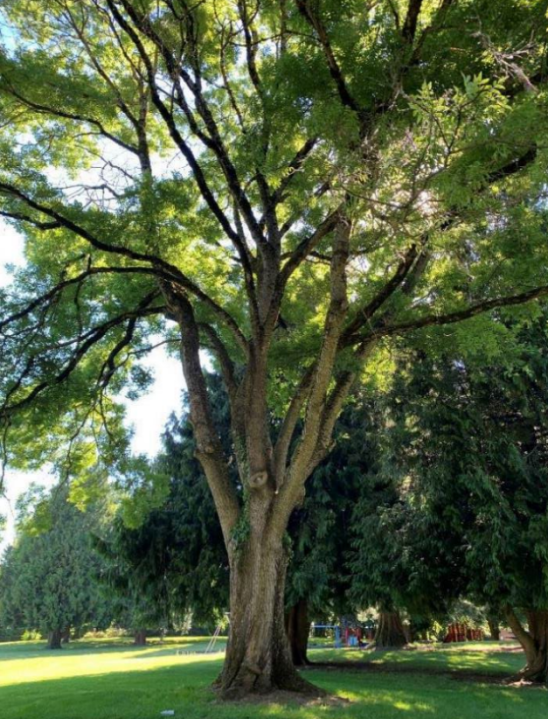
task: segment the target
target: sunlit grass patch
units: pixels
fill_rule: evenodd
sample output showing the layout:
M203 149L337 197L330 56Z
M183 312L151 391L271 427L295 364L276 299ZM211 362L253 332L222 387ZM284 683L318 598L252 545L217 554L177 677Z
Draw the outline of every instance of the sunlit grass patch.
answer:
M442 719L545 719L548 694L544 689L518 690L494 683L483 683L479 675L494 672L501 676L511 674L521 666L524 657L512 652L486 651L469 646L424 651L380 652L351 652L324 649L310 652L312 660L347 661L351 671L318 667L307 671L306 677L347 702L326 705L276 701L262 704L222 704L209 688L222 666L222 653L207 655L199 652L207 646L207 638L181 638L139 648L124 640L77 641L58 652L46 651L43 644L20 643L0 645L0 715L2 719L147 719L160 716L161 710L172 709L180 719L315 719L382 719L434 717ZM354 656L377 667L372 671L352 663ZM464 681L454 681L453 674L465 674ZM479 678L467 680L467 673L477 672Z

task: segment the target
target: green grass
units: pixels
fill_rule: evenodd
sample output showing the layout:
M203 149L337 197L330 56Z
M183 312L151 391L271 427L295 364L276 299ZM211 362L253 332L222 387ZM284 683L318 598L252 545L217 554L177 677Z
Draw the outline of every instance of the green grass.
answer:
M489 682L483 675L505 676L516 672L524 662L521 653L498 651L488 645L470 645L412 651L379 653L322 649L312 650L311 659L318 661L345 661L349 669L316 668L305 672L308 679L351 702L345 705L329 706L266 703L221 705L208 688L222 665L222 654L208 655L196 653L208 643L202 638L154 643L139 650L123 640L77 641L60 652L46 651L41 643L16 643L0 645L0 715L2 719L147 719L159 716L163 709L174 709L177 717L187 719L314 719L321 716L330 719L415 719L433 717L446 719L546 719L548 704L548 692L541 688L512 688ZM370 662L372 670L355 665L356 660ZM464 674L464 680L456 681L454 675ZM466 678L471 671L480 676Z

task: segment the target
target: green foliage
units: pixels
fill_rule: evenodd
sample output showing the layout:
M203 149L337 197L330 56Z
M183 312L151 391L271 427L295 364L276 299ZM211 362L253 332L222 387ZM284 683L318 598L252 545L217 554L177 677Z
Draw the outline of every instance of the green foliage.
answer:
M248 205L260 225L265 199L258 172L271 193L285 187L274 211L280 228L288 222L280 255L285 259L347 196L353 199L346 212L354 221L348 282L352 318L382 289L392 268L411 243L428 236L430 263L411 296L397 291L382 310L405 321L427 311L444 312L546 282L544 179L546 166L546 91L542 82L531 91L543 62L546 0L489 2L423 3L411 45L402 36L407 3L313 2L327 34L333 56L351 101L342 101L333 70L297 3L262 2L252 28L256 74L246 68L242 6L232 0L198 3L181 22L174 5L80 1L5 0L1 12L6 29L0 53L0 211L25 234L27 266L17 272L12 286L2 294L2 318L13 330L3 336L0 393L14 413L9 424L9 462L26 468L52 462L70 478L91 471L104 479L110 467L125 473L128 447L117 397L122 388L132 397L145 390L150 378L139 364L153 337L174 338L162 289L168 262L192 297L198 321L212 324L234 361L244 359L234 337L205 296L222 306L248 337L252 320L241 266L209 195L234 228ZM329 256L333 238L328 234L315 249L321 261L304 261L289 280L280 308L286 326L275 333L269 353L268 394L272 413L283 413L305 367L315 360L321 343L329 293L329 273L323 257ZM166 59L171 54L191 79L181 97ZM314 149L296 173L291 166L300 148L314 138ZM200 171L191 173L176 134L186 139ZM198 72L202 96L185 109L184 92L190 92ZM227 161L219 156L218 143L226 151L241 194L227 181ZM158 101L172 84L175 101L168 105L169 123ZM482 324L480 341L488 343L497 323ZM526 156L523 174L502 171ZM138 42L119 20L113 9L136 31ZM135 30L143 12L150 31ZM232 201L246 196L236 215ZM65 282L69 283L51 297L47 292ZM360 142L371 145L367 152L357 151ZM89 478L92 493L101 480ZM467 325L470 343L477 329ZM249 218L241 236L250 235ZM152 61L151 78L143 70ZM77 280L91 268L96 274Z
M361 598L381 600L382 593L398 605L410 608L420 605L441 611L448 601L463 594L495 610L506 605L534 608L548 607L546 516L548 505L546 486L546 441L548 386L548 339L545 310L536 319L505 324L512 338L511 353L497 364L480 364L449 350L433 358L414 348L400 363L393 390L386 403L389 420L382 455L390 461L384 473L391 495L370 513L363 509L367 501L363 499L357 513L367 515L357 523L358 529L352 566L356 569L354 591Z
M165 478L168 486L163 488L162 501L155 506L145 505L138 521L129 523L124 506L111 531L101 543L101 549L111 567L106 580L120 596L122 624L125 611L130 613L129 623L133 626L139 625L172 627L181 625L183 617L192 611L194 624L215 622L228 604L228 561L221 531L209 488L195 454L195 443L187 413L180 420L173 417L165 430L163 450L155 461L158 472ZM208 380L214 400L212 404L217 425L225 442L230 443L227 399L218 376L211 375ZM133 494L128 491L127 506L133 507Z
M356 605L348 598L349 576L346 564L346 554L349 548L350 531L354 506L361 494L363 483L371 466L373 447L371 429L371 401L374 395L364 392L354 398L339 420L335 434L335 446L329 456L315 471L309 482L307 494L301 507L296 509L290 521L289 531L292 542L292 557L287 582L287 602L289 606L304 598L308 602L311 614L324 617L332 613L341 614L352 612Z
M53 631L63 631L71 627L78 630L86 626L107 626L112 618L111 602L102 594L95 576L105 569L92 547L91 534L97 520L82 513L68 501L66 488L57 487L47 497L43 496L32 510L25 501L24 522L20 524L16 543L6 550L0 566L0 627L17 632L39 630L44 636Z

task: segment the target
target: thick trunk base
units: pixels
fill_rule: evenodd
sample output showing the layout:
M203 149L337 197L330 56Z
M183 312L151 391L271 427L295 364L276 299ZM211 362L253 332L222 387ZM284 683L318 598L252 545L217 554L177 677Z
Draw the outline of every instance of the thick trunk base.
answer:
M307 651L310 626L308 615L308 606L306 600L301 600L287 611L285 619L286 631L290 646L293 664L298 667L307 666L311 664L307 655Z
M281 545L265 547L266 542L249 541L246 546L231 562L231 602L230 631L225 663L216 685L222 699L239 700L249 695L265 695L278 691L291 692L315 696L323 695L322 691L301 677L293 663L285 627L284 606L285 578L287 559Z
M381 611L379 614L379 619L374 641L375 649L381 650L390 649L400 649L407 644L407 638L399 613L394 611Z
M63 632L60 630L53 630L48 634L48 638L47 649L54 650L58 650L62 649L62 640Z
M533 661L528 662L527 666L520 672L520 676L523 680L537 684L548 684L548 656L546 651L539 653L534 659Z
M146 646L147 642L147 635L146 630L139 630L135 632L134 639L134 645L137 646Z
M513 609L509 607L506 613L508 623L522 647L526 656L527 662L526 666L520 673L520 678L533 683L548 684L548 610L525 610L528 626L527 631Z

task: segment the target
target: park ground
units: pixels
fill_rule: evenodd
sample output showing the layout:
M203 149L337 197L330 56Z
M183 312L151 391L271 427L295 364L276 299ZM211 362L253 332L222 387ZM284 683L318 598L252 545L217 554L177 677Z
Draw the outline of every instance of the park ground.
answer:
M370 719L429 719L545 719L548 711L548 692L545 688L512 686L504 680L517 672L523 664L523 654L514 647L485 643L381 653L355 650L311 649L310 658L323 665L306 670L306 677L337 697L327 703L297 703L280 696L269 702L224 704L219 702L210 688L222 665L223 653L203 654L207 640L183 639L152 642L147 647L137 648L124 640L75 641L60 652L47 651L41 643L18 642L0 645L0 715L2 719L153 719L166 710L175 710L175 719L274 719L281 717L292 719L348 719L366 717ZM344 666L329 666L329 662L344 662Z

